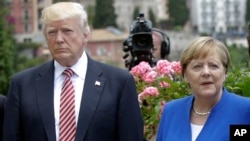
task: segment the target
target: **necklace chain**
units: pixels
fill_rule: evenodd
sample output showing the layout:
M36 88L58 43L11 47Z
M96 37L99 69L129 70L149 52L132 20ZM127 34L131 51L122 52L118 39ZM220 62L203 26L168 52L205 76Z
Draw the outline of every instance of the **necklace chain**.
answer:
M196 111L196 110L193 105L193 110L195 113L196 114L200 116L204 116L210 114L210 110L209 112L203 112L203 113Z

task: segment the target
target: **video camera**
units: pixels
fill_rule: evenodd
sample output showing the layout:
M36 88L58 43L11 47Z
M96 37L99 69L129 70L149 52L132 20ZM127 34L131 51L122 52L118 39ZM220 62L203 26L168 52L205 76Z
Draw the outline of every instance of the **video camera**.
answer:
M145 20L144 15L143 13L140 13L136 20L133 21L130 27L130 34L128 38L123 42L123 51L127 53L123 56L123 59L125 59L125 67L131 70L131 68L137 65L142 61L148 62L152 67L156 62L153 57L152 53L153 49L152 29L152 22L149 20ZM128 60L129 55L131 55L131 56Z

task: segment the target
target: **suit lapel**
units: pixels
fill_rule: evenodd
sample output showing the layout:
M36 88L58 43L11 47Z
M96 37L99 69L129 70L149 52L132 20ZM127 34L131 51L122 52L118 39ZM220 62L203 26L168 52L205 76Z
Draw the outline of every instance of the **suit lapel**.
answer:
M35 84L36 84L37 96L38 106L41 117L42 120L44 125L45 131L47 135L48 139L48 141L54 141L56 140L55 131L54 109L54 104L53 106L54 100L54 87L54 68L52 60L51 62L46 65L39 73L40 76L37 78Z
M77 125L76 140L74 141L83 141L85 137L90 124L92 118L99 102L102 92L102 91L104 87L105 79L101 78L100 77L101 73L100 69L96 64L94 61L89 58L88 59L88 66L85 81L86 79L82 97L81 104L78 121Z

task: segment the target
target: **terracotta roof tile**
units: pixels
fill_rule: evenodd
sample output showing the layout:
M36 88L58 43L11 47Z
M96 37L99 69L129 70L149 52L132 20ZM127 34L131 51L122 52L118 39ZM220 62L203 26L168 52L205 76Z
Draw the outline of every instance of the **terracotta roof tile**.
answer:
M129 35L129 33L124 32L120 32L122 33L118 35L106 29L94 29L96 30L92 30L90 35L90 39L89 42L105 41L123 40L127 39Z

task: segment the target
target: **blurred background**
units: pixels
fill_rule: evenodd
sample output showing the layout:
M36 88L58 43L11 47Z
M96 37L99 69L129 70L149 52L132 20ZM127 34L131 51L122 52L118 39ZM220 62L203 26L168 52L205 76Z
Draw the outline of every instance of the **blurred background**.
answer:
M232 56L232 65L243 64L248 67L249 63L248 44L247 40L248 32L248 25L250 21L250 1L244 0L1 0L0 5L0 93L7 94L8 83L11 75L24 69L30 67L43 63L51 59L46 43L42 35L42 26L40 22L41 12L43 8L53 3L61 1L73 1L81 3L85 8L88 14L88 18L91 29L91 37L86 50L95 60L125 69L124 61L123 57L124 53L122 49L124 40L126 40L130 34L130 25L136 18L140 12L144 13L145 18L152 22L153 27L163 30L169 37L171 45L170 44L171 51L167 59L174 61L178 61L182 51L194 38L205 35L212 36L224 42L229 49Z

